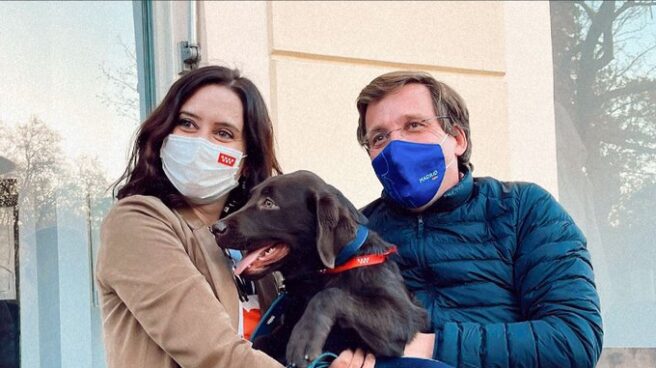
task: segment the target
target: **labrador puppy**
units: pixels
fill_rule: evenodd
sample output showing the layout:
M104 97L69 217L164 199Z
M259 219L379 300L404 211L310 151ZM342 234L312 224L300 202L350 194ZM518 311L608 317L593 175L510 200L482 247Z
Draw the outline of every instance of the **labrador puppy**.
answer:
M302 368L326 350L339 353L342 349L360 347L380 357L402 356L405 345L428 324L426 312L407 292L397 265L385 259L396 248L365 227L366 220L339 191L309 171L300 171L270 178L254 188L250 199L243 208L214 224L212 229L219 247L242 250L246 254L234 271L245 278L254 280L274 271L280 271L285 279L285 288L290 300L287 304L284 323L273 335L255 341L253 345L284 363Z

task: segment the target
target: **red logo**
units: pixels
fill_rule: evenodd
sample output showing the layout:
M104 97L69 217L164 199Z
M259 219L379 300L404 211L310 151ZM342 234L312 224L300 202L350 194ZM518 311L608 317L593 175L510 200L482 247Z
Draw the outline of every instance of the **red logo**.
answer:
M233 167L236 161L236 158L233 157L223 153L220 153L220 154L218 158L218 163L228 166Z

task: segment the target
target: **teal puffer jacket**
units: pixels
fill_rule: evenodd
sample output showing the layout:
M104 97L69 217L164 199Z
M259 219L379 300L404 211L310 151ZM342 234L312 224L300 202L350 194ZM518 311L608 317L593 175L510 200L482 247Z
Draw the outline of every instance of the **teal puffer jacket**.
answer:
M377 232L386 240L398 246L399 252L395 258L401 269L408 288L428 310L432 329L436 333L434 358L459 367L594 367L600 355L603 335L599 301L594 282L592 265L584 236L570 217L548 192L534 184L501 182L491 178L472 178L471 173L465 173L459 184L449 190L432 206L418 215L398 207L384 198L378 199L362 210L369 219L369 227Z

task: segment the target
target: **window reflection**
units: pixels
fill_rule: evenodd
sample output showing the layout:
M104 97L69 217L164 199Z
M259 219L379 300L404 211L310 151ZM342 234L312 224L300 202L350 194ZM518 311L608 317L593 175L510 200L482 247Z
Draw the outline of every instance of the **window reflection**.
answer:
M112 201L107 189L125 166L129 141L138 125L140 99L137 90L137 70L132 2L0 2L3 51L0 55L0 69L5 71L0 88L0 367L105 367L100 314L93 278L100 223Z
M652 16L656 6L645 2L601 1L551 2L559 187L560 198L588 238L601 299L605 330L604 342L606 347L656 347L656 332L652 327L656 325L656 249L653 245L656 237L656 80L653 76L656 69L656 22Z

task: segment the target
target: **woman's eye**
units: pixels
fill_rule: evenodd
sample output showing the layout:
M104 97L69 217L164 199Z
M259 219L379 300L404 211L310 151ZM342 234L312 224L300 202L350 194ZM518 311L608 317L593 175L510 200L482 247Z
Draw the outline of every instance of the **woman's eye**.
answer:
M228 130L224 129L223 129L215 133L219 139L224 140L230 140L234 139L234 134Z
M195 126L195 125L191 120L185 119L179 119L177 125L186 128L194 128Z
M414 122L410 122L406 125L411 129L417 129L422 127L423 125L423 124L419 122L416 122L412 121Z

